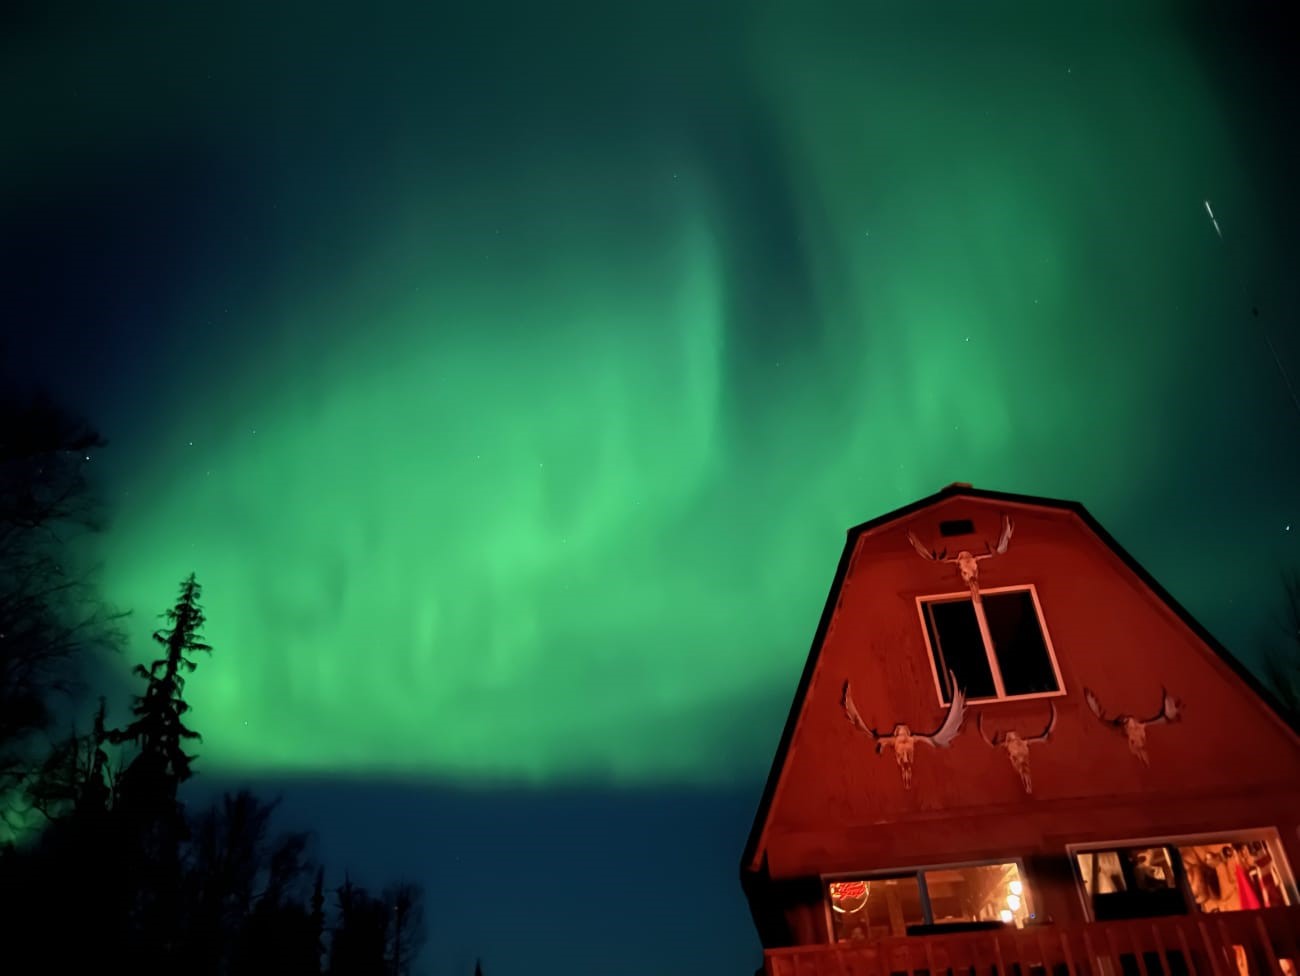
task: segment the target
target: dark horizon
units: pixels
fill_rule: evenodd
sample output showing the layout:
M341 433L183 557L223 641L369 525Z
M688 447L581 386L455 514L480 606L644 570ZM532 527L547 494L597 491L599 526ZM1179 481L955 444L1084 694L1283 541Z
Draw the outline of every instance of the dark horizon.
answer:
M631 916L658 932L654 951L659 959L679 958L705 972L752 973L761 963L761 952L738 880L744 836L729 844L711 842L742 822L747 832L759 798L747 788L724 791L684 788L602 789L594 787L472 788L416 784L379 778L303 780L211 776L200 773L185 792L195 808L225 793L249 788L265 799L281 798L275 821L282 830L311 829L331 887L347 876L374 889L394 878L416 878L424 882L428 938L417 973L471 973L476 959L482 959L485 974L527 971L531 961L546 960L559 971L608 973L631 965L627 929ZM715 892L706 905L692 893L702 889Z

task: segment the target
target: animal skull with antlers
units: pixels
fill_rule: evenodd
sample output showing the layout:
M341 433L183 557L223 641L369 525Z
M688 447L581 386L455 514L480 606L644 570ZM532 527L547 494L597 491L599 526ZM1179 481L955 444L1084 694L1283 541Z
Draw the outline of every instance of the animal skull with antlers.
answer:
M1090 709L1098 719L1124 733L1134 756L1145 765L1150 766L1149 758L1146 748L1146 728L1151 725L1175 723L1181 719L1183 703L1171 695L1166 689L1162 688L1162 702L1160 711L1148 719L1140 719L1130 714L1121 714L1113 717L1106 714L1094 692L1085 688L1085 699Z
M968 550L961 550L954 556L949 556L946 549L929 550L910 529L907 534L910 543L920 556L928 560L952 563L957 566L962 581L969 587L974 600L979 600L978 562L1006 552L1014 529L1014 524L1009 516L1003 515L1001 532L996 546L985 543L985 552L977 555Z
M1047 725L1040 734L1032 736L1023 736L1013 730L995 732L991 737L985 733L982 721L983 713L978 716L977 723L981 737L992 747L1003 749L1021 780L1024 789L1027 794L1032 794L1033 790L1029 758L1031 744L1048 740L1055 726L1057 715L1054 704L1049 701L1050 717Z
M842 691L841 703L847 717L855 729L871 737L875 744L875 752L880 755L886 746L892 747L901 773L904 789L911 789L913 779L912 775L915 747L919 741L933 748L948 748L961 730L965 715L966 699L964 691L957 687L955 676L949 671L949 685L953 690L953 697L944 720L933 733L925 734L913 732L909 726L903 723L896 724L888 736L878 733L864 722L853 701L849 681L845 680Z

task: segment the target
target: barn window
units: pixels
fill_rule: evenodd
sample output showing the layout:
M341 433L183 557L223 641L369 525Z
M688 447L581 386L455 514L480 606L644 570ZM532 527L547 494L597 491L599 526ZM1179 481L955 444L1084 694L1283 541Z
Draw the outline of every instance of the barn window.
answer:
M942 702L951 701L948 673L952 672L970 699L1004 699L1059 694L1063 687L1034 587L1017 587L982 590L978 602L968 593L922 598L917 601Z
M1160 916L1186 913L1186 908L1176 866L1177 857L1169 845L1144 846L1084 851L1075 854L1077 868L1092 904L1094 918L1101 920Z
M906 935L908 928L926 924L927 918L918 876L914 873L901 877L877 877L844 879L829 882L827 888L833 938L836 942L863 941L891 935Z
M1258 830L1173 840L1168 839L1116 846L1090 847L1072 850L1075 868L1095 919L1102 920L1200 912L1213 913L1285 906L1296 903L1295 887L1276 830Z
M888 875L862 875L828 880L826 891L832 937L835 942L853 942L892 936L983 928L998 928L1004 925L1022 926L1034 917L1019 863L1010 862L933 867Z

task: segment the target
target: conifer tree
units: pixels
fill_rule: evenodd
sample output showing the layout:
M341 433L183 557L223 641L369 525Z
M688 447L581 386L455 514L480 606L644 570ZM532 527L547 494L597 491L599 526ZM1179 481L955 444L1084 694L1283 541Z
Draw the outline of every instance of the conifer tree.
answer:
M91 736L87 745L88 754L85 774L81 784L81 789L76 799L76 813L90 815L103 812L112 806L112 770L105 747L109 734L105 724L106 714L106 700L102 696L94 719Z
M386 908L382 901L373 897L362 887L345 878L345 882L337 891L337 919L331 937L329 973L333 976L387 976L386 946L388 933L388 920Z
M148 666L137 665L133 672L146 681L146 691L137 697L132 710L135 719L125 728L112 735L115 742L134 741L139 752L123 772L121 788L124 801L135 808L154 808L158 812L174 809L177 790L192 775L191 766L194 757L185 752L183 746L187 740L199 739L199 735L186 725L183 718L190 706L183 700L186 676L197 668L194 653L211 651L211 646L203 642L200 629L206 620L199 604L201 588L192 573L182 584L178 602L163 615L171 627L156 631L152 638L165 648L165 654Z
M75 727L69 737L55 744L40 768L31 775L26 791L32 808L51 822L69 814L84 817L107 812L111 803L111 768L104 747L108 734L104 726L106 703L101 697L91 733L85 736L77 734Z
M405 882L386 888L383 899L388 915L388 968L392 976L409 976L414 960L418 954L425 937L423 910L423 892L419 886Z
M310 918L314 937L316 968L318 972L325 950L324 942L325 922L324 867L318 869L311 899L311 911Z
M134 876L124 956L140 972L194 971L193 946L202 943L202 933L188 931L183 846L189 830L177 794L180 785L190 778L193 757L184 751L186 741L200 738L183 720L189 708L184 699L186 676L195 670L194 653L211 651L199 633L205 619L199 604L200 587L192 573L182 584L176 604L163 615L170 627L155 631L153 638L166 652L149 666L137 665L133 672L147 683L143 694L136 696L130 724L108 736L115 743L134 742L137 752L121 773L116 811Z

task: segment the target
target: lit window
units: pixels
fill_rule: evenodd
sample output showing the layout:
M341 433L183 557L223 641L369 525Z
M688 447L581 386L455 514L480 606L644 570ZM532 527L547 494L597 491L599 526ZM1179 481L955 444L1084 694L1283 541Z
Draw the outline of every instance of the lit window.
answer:
M1171 847L1161 845L1121 848L1081 852L1075 855L1077 866L1085 889L1091 900L1094 916L1099 920L1155 916L1184 913L1186 909L1177 881L1174 867L1175 857Z
M903 876L874 877L868 876L830 881L827 886L833 940L837 942L852 942L945 929L980 927L996 928L1008 924L1023 926L1032 916L1027 890L1016 862L925 869Z
M1191 910L1218 912L1282 906L1296 903L1295 891L1275 831L1253 832L1187 841L1079 851L1074 856L1080 878L1097 920L1184 914Z
M893 935L906 935L908 927L924 924L926 920L917 876L909 875L904 877L855 879L829 882L828 889L831 908L832 936L836 942L863 941Z
M1002 699L1056 693L1062 689L1042 616L1032 587L982 591L979 602L964 594L919 600L919 604L933 663L945 703L952 699L947 674L951 671L969 699Z
M1017 863L968 866L927 870L922 873L931 909L931 923L937 925L968 922L1000 922L1023 925L1029 916L1028 901Z
M1198 841L1194 844L1179 844L1177 848L1195 907L1203 913L1275 907L1293 904L1294 900L1276 833L1269 836L1246 839L1229 835L1219 839Z

